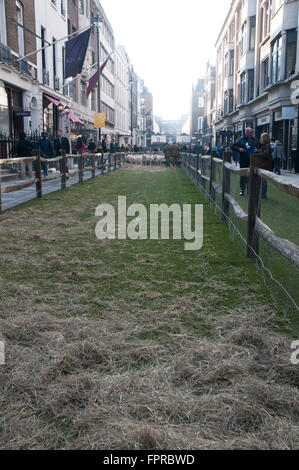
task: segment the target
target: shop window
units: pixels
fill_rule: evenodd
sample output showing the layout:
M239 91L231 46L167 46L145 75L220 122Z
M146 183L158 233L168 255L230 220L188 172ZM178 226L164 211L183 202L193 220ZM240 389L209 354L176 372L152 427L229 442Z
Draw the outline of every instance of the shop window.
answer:
M286 69L285 73L286 77L287 78L294 74L295 74L296 61L297 45L297 33L296 29L295 29L287 31L286 57Z

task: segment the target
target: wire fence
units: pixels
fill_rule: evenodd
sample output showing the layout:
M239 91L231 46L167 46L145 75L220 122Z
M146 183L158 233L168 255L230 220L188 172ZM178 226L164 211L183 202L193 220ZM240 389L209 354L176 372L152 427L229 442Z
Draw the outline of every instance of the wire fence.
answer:
M255 261L257 268L268 288L272 298L275 302L281 314L288 318L295 329L299 331L299 249L298 245L299 235L298 225L299 215L299 184L295 182L289 182L284 178L262 169L260 155L252 156L251 167L247 169L241 169L231 163L231 157L230 153L225 153L223 160L216 158L215 154L208 156L196 156L188 154L182 154L182 167L191 179L196 184L229 229L232 239L246 249L246 255ZM239 186L241 177L245 178L248 194L241 195Z

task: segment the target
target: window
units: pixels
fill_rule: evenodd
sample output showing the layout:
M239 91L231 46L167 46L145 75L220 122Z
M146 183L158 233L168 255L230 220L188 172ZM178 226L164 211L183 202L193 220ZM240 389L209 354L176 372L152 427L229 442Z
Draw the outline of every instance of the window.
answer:
M224 114L225 116L228 112L228 94L227 90L224 94Z
M82 14L83 16L84 12L84 0L79 0L79 8L80 14Z
M230 51L229 68L229 75L232 76L234 75L234 50L232 50Z
M264 37L265 37L269 34L270 30L270 1L267 1L264 8Z
M204 99L203 97L199 97L198 102L198 106L199 108L203 108L204 106Z
M44 48L45 46L45 37L46 33L45 28L44 29L41 25L41 47ZM42 66L43 72L46 68L46 49L42 49Z
M250 31L249 46L249 50L252 51L255 49L255 45L256 27L256 18L255 16L250 18Z
M89 17L89 0L86 0L86 5L85 12L87 17Z
M248 72L248 101L249 101L253 100L254 96L254 69L249 69Z
M269 56L267 59L263 61L262 69L263 71L263 89L267 88L269 84Z
M281 80L281 70L282 40L281 36L280 36L271 44L272 64L271 79L272 83L275 83Z
M64 17L65 15L65 0L61 0L61 13Z
M81 79L80 86L81 102L82 107L87 105L86 90L86 85Z
M233 89L230 89L229 92L229 111L228 111L229 113L233 112L234 98L233 93Z
M70 84L70 95L71 95L74 102L77 102L78 101L77 92L77 84L73 82L71 83ZM71 86L72 84L72 88Z
M228 77L229 70L228 66L229 54L227 53L225 54L224 65L224 76L227 77Z
M0 0L0 43L4 44L5 45L7 44L6 29L6 24L5 5L5 0Z
M261 8L260 17L260 35L261 41L263 40L264 36L264 8Z
M235 36L235 22L233 21L230 26L229 31L229 41L232 42L233 42L233 40Z
M296 29L295 29L287 31L286 56L286 69L285 74L286 78L288 78L295 73L296 62L297 44L297 33Z
M246 51L246 22L242 25L241 36L241 55L244 55Z
M245 72L241 75L240 92L240 102L241 104L245 103L245 90L246 78L246 74Z
M22 27L20 26L18 26L18 42L19 56L22 57L25 55L24 50L24 31ZM22 25L23 25L23 8L21 4L17 1L16 3L17 15L17 22Z

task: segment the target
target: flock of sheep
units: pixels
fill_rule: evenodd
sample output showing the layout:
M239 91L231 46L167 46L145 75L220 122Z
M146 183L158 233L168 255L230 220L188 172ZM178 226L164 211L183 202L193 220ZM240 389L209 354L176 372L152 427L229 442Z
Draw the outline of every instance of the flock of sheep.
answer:
M157 166L162 166L165 159L164 155L152 154L128 154L126 157L126 162L132 165Z

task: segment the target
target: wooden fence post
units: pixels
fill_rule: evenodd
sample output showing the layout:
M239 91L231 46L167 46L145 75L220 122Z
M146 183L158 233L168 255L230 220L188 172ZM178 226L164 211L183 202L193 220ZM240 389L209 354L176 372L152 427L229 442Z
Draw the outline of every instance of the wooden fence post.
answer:
M83 153L81 149L79 158L78 162L79 176L79 183L83 183Z
M66 189L66 165L67 167L66 160L66 151L64 150L62 151L61 168L61 190L62 190Z
M256 230L256 218L260 216L260 201L261 181L261 177L257 174L257 169L261 167L261 162L262 160L260 155L256 154L251 156L250 172L249 183L249 192L248 215L248 221L247 244L247 257L255 259L259 252L259 239L258 234Z
M0 215L2 212L2 198L1 183L1 174L0 176ZM0 164L0 168L1 170L1 166Z
M226 198L225 197L225 193L230 194L230 188L231 176L230 172L225 166L225 162L231 163L231 155L229 152L225 152L223 156L223 168L222 189L222 210L223 212L221 216L222 220L223 221L227 223L227 219L229 215L229 209L230 205Z
M92 178L95 178L95 174L96 166L95 164L96 154L92 154Z
M213 184L213 183L215 179L215 164L213 158L215 157L216 159L217 155L215 151L212 151L211 154L210 174L210 197L213 202L215 202L215 190Z
M35 166L36 186L36 194L37 198L42 198L42 185L41 166L40 154L39 150L35 150L35 157L36 157L35 162Z
M200 157L199 153L196 157L196 180L198 186L200 180L199 169Z

